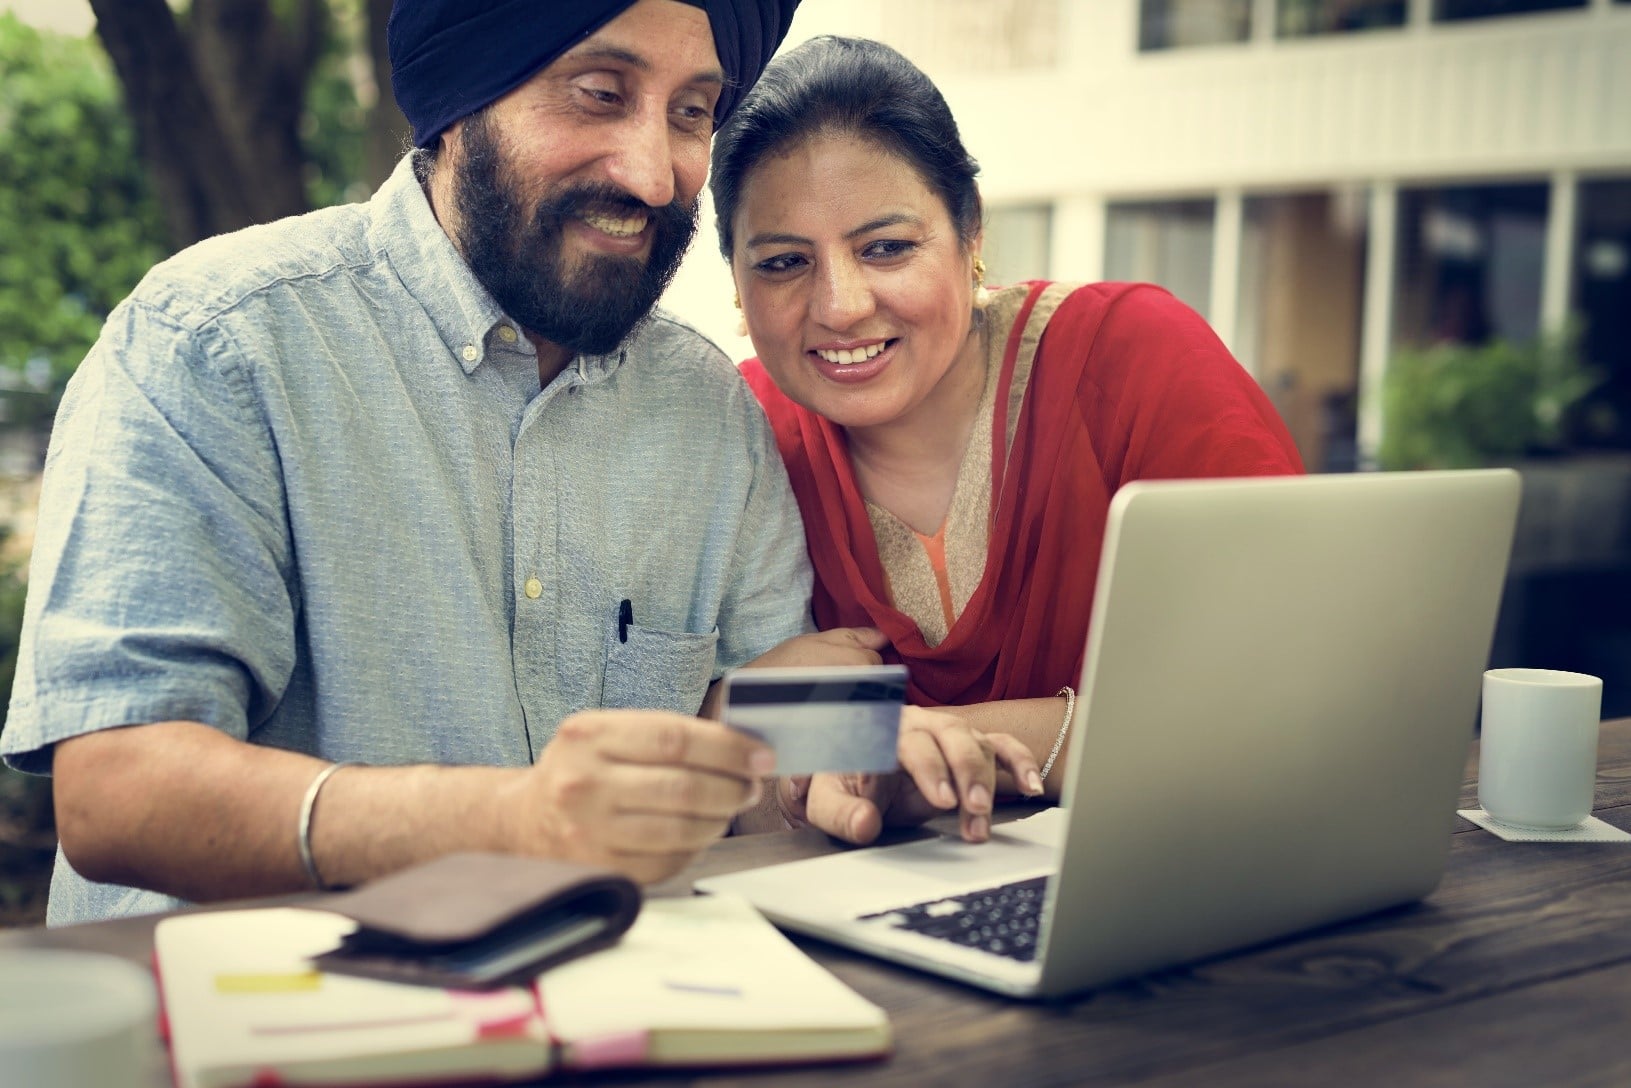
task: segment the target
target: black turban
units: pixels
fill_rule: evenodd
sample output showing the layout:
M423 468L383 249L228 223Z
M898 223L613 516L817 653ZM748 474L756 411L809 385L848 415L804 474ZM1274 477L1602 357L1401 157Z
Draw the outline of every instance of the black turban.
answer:
M447 126L504 95L632 5L631 0L396 0L388 24L387 34L394 98L412 125L415 146L430 146ZM727 80L715 110L716 124L722 123L763 70L788 30L798 0L683 0L708 12L714 43Z

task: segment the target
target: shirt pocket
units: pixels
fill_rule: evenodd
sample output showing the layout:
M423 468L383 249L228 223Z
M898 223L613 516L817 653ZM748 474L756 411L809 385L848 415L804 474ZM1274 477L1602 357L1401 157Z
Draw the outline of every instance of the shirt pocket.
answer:
M628 625L624 642L614 630L608 640L601 706L608 709L631 708L668 710L689 715L697 714L713 676L719 633L717 627L706 633L672 633Z

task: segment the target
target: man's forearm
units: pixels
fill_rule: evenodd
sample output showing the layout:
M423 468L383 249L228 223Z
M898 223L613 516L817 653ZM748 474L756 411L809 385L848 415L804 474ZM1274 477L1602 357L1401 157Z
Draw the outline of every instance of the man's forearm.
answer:
M306 755L244 743L196 722L166 722L102 731L59 743L54 760L58 830L68 861L88 879L143 887L195 901L284 893L312 888L297 846L297 827L302 798L325 762ZM310 839L313 857L325 883L350 884L456 849L507 849L503 787L525 771L499 768L414 766L385 768L345 767L328 779L314 805Z

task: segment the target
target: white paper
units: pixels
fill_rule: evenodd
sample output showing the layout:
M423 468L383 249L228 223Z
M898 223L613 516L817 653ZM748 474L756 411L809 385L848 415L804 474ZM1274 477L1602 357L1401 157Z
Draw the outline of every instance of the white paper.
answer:
M579 958L545 972L537 982L546 1016L557 1039L591 1039L630 1031L699 1030L741 1031L858 1028L884 1023L885 1015L801 951L742 899L732 896L648 899L634 925L615 946Z

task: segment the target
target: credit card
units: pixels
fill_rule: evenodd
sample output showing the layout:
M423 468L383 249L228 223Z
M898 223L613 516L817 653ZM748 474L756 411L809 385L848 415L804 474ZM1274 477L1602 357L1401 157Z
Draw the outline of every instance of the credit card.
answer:
M904 665L738 669L724 674L721 720L727 725L762 740L775 751L777 775L798 775L826 772L888 773L898 768L897 745L901 711L905 700L907 671Z

